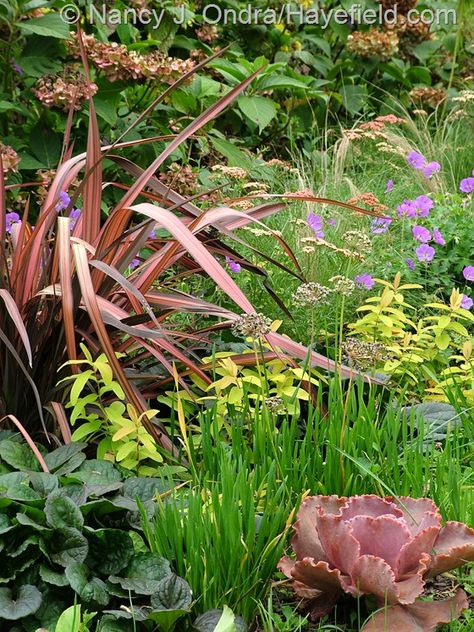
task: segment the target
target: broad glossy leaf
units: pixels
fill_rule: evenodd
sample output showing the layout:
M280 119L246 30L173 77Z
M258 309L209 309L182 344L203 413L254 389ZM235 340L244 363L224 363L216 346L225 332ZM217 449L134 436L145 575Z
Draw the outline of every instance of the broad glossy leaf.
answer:
M46 583L59 587L63 587L68 585L69 583L64 571L58 572L43 564L40 565L39 573L42 580Z
M66 567L65 574L72 588L84 601L97 603L103 606L107 605L109 601L109 597L106 585L102 580L96 577L89 579L89 569L85 564L77 563L73 563Z
M192 601L192 593L189 584L183 579L174 574L172 574L161 580L156 592L151 596L151 605L156 610L178 610L185 611L189 610L190 605Z
M109 576L109 581L113 583L118 584L125 590L131 590L140 594L151 595L157 591L161 580L172 574L171 567L169 561L155 553L140 553L133 558L126 570L122 572L123 577Z
M74 527L80 529L84 523L84 519L80 510L74 502L66 496L54 492L48 496L45 505L45 513L47 521L53 528Z
M13 620L17 620L28 616L35 613L41 605L42 596L39 590L34 586L26 584L20 587L17 592L13 592L8 588L0 588L0 619Z
M23 471L39 471L39 463L29 447L23 442L16 441L8 439L0 442L0 458L16 470Z
M86 483L90 486L95 485L101 485L119 482L121 481L121 476L119 472L110 461L92 459L84 462L79 469L74 472L74 478L82 481Z
M73 442L60 447L49 453L44 458L50 472L54 472L58 468L65 465L69 461L77 454L87 447L86 443Z

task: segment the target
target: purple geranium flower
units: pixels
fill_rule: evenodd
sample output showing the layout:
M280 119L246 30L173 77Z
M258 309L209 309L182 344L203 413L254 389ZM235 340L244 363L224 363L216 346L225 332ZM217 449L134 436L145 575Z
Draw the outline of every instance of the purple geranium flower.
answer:
M474 266L465 266L462 272L464 277L467 281L474 281Z
M25 75L23 70L13 58L12 63L12 67L16 73L17 73L21 76Z
M474 191L474 177L470 177L463 179L460 183L460 190L464 193L470 193ZM474 171L473 174L474 176Z
M468 310L470 310L474 304L473 300L469 297L463 294L462 299L460 304L461 308Z
M129 265L129 269L132 271L137 268L140 264L140 261L138 257L137 257L133 259Z
M12 225L20 221L20 216L15 212L8 212L10 213L6 213L6 232L10 234L11 234L12 230Z
M404 202L397 207L397 213L400 218L404 216L409 217L413 217L416 215L417 209L415 201L406 199Z
M431 262L434 257L436 252L434 248L425 243L424 243L415 250L417 257L420 262Z
M63 191L59 193L58 199L58 203L56 204L55 211L58 212L65 209L70 205L71 199L67 192Z
M446 242L442 235L440 231L436 226L433 230L433 238L435 242L436 243L440 245L446 245Z
M332 226L336 226L337 224L337 220L333 218L329 218L327 221L328 224Z
M422 170L425 177L427 178L431 178L433 174L441 170L441 164L435 161L432 161L425 165Z
M375 282L373 278L370 274L366 273L365 273L358 275L355 277L355 281L358 287L360 288L364 288L369 290L373 288Z
M386 186L385 193L391 192L392 191L394 187L394 183L393 179L389 179L387 182Z
M307 218L307 222L308 226L312 229L316 237L323 239L325 235L323 229L323 221L322 217L311 212Z
M391 218L377 218L372 221L371 228L371 232L374 234L378 234L385 233L388 229L389 225L391 224L392 220Z
M233 260L231 257L227 256L226 255L225 260L230 270L235 273L239 273L241 270L241 265Z
M412 151L407 155L407 160L408 164L414 168L419 170L424 168L426 164L426 160L423 155L416 151Z
M415 263L413 259L411 258L406 258L405 262L406 262L407 267L411 270L414 270L415 268Z
M421 241L422 243L426 243L431 240L431 234L429 230L422 226L415 225L417 226L413 226L412 231L413 236L417 241Z
M433 200L429 197L425 195L420 195L414 200L414 204L418 215L422 217L428 216L431 209L433 208L434 204Z

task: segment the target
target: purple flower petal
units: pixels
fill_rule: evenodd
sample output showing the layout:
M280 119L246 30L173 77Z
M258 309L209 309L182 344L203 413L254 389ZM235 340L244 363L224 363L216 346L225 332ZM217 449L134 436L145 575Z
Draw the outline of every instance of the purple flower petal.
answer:
M412 231L413 236L417 241L421 241L422 243L426 243L431 240L431 234L429 230L424 227L416 225L417 226L413 226Z
M407 161L409 165L418 170L423 168L426 164L426 160L424 156L418 152L412 150L407 157Z
M399 217L413 217L417 214L417 209L415 201L407 199L401 204L397 207L397 213Z
M426 178L431 178L433 174L440 171L441 167L440 163L436 162L437 161L432 161L425 165L422 170L423 174Z
M311 212L307 218L307 222L308 226L312 229L316 237L323 239L325 235L323 229L323 221L322 217Z
M405 262L406 262L407 267L411 270L414 270L415 268L415 263L413 259L411 258L406 258Z
M474 302L471 298L463 294L462 299L460 304L461 308L468 310L469 310L473 307Z
M67 192L63 191L59 194L58 198L58 202L55 207L55 210L57 213L65 209L70 205L71 199Z
M371 232L374 234L379 234L384 233L388 230L390 223L391 225L392 219L390 218L377 218L372 221L371 228Z
M441 233L437 227L436 226L433 230L433 238L435 242L436 243L440 245L446 245L446 242Z
M460 183L460 190L464 193L470 193L474 191L474 177L470 177L463 179ZM473 174L474 176L474 171Z
M414 204L418 215L422 217L428 216L430 211L433 207L434 203L432 199L425 195L421 195L414 200Z
M12 233L12 225L20 221L20 216L15 212L8 212L10 213L6 213L6 232L10 234Z
M386 186L385 193L391 192L392 191L394 187L394 183L393 179L389 179L387 182Z
M130 263L129 265L129 269L133 271L135 269L140 265L140 261L138 258L134 258Z
M464 277L467 281L474 281L474 266L467 266L463 269L462 273Z
M372 289L375 284L375 281L371 275L367 273L362 273L364 274L357 275L354 280L355 280L356 284L359 288Z
M231 257L227 256L226 255L225 260L229 268L232 272L237 273L241 272L241 265L233 260Z
M425 243L424 243L415 250L417 257L420 262L431 262L434 257L436 252L434 248Z

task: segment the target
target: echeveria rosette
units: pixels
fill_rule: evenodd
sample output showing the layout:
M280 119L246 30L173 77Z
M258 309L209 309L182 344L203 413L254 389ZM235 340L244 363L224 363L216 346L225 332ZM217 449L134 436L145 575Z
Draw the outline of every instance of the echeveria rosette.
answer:
M387 632L404 630L395 621L401 617L413 617L409 607L416 609L417 631L429 632L451 615L451 609L457 617L467 602L462 590L451 600L436 603L436 615L430 602L415 602L423 592L426 579L459 566L466 561L474 560L474 531L461 523L451 521L441 526L441 515L432 500L403 497L398 500L367 495L348 498L333 496L315 496L304 499L299 511L292 544L297 559L285 557L280 560L279 569L292 580L295 592L302 597L311 600L311 616L315 618L329 611L344 591L355 597L366 594L375 595L380 607L388 605L383 612ZM368 623L363 632L374 631L373 623Z

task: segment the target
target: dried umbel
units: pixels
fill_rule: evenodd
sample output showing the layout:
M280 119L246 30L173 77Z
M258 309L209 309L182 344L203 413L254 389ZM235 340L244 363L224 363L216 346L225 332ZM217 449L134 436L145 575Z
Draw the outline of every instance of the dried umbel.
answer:
M0 154L2 162L3 171L5 174L11 172L16 172L20 159L16 151L10 146L4 144L0 142Z
M332 291L331 289L315 282L309 282L299 286L292 297L295 304L299 306L315 306L319 304L327 303Z
M329 612L344 592L356 597L374 595L381 609L363 628L362 632L398 632L405 631L432 632L438 624L451 622L468 605L465 593L461 590L451 599L436 602L416 601L423 591L427 579L460 566L466 561L474 560L474 530L459 522L448 522L442 527L440 512L432 501L425 498L415 499L404 497L397 499L367 495L348 498L333 496L308 496L302 503L294 529L292 545L296 558L282 557L278 568L289 578L296 593L307 600L313 620Z
M244 314L236 320L234 322L232 326L232 332L237 336L246 338L249 337L256 339L260 338L271 332L271 320L261 313L252 313L248 314Z
M420 102L425 105L435 108L443 102L447 97L447 91L443 88L422 87L411 90L409 96L416 102Z
M283 410L283 406L284 402L283 402L282 398L281 398L277 396L273 396L265 399L265 404L270 411L275 413L282 412Z
M167 171L160 173L159 178L163 183L171 189L179 193L185 197L190 197L197 193L198 185L198 174L191 169L193 168L189 165L182 166L177 163L171 163L168 168Z
M333 285L333 291L346 297L350 296L354 292L355 288L355 283L350 279L342 275L336 275L329 280Z
M369 237L366 233L356 230L351 231L347 231L343 234L342 239L344 244L351 248L356 248L359 252L366 253L371 251L372 245L371 241Z
M383 61L389 60L397 54L399 49L399 39L397 33L388 31L384 31L377 29L371 29L365 32L360 31L350 34L347 40L347 47L348 51L360 57L365 58L376 57Z
M91 98L97 92L98 88L96 84L88 81L86 77L81 73L79 69L73 66L65 66L61 74L51 75L45 75L38 80L33 91L36 97L48 108L55 107L68 111L73 103L75 110L80 110L83 103Z
M365 371L378 365L388 359L388 355L385 346L378 343L362 341L352 337L346 339L341 345L344 359L348 365L358 370Z

